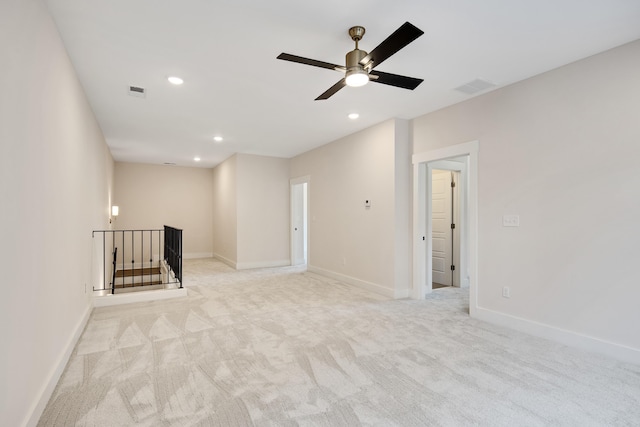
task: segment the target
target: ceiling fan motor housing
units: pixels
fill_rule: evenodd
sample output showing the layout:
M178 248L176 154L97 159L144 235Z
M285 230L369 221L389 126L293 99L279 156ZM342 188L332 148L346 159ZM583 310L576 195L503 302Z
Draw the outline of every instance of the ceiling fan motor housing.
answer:
M356 69L362 69L363 67L360 61L367 55L366 51L358 49L354 49L346 54L346 64L347 70Z
M367 52L359 49L355 49L346 55L346 66L347 70L345 76L346 82L348 86L358 87L366 84L369 80L368 72L360 62L367 54Z

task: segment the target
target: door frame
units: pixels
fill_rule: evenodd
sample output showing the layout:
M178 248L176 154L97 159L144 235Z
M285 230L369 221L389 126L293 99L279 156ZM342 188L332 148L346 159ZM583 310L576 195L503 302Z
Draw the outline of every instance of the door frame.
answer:
M306 246L305 250L306 254L305 265L309 264L310 251L309 253L310 246L309 241L310 234L309 229L309 218L308 218L310 203L310 182L311 180L309 175L291 179L290 180L290 264L295 266L294 243L295 235L293 231L294 227L295 207L293 187L297 185L306 184L306 191L307 195L306 200L306 213L307 217L305 221L306 226L304 228L305 237L304 240Z
M467 213L467 230L465 238L461 235L460 253L461 272L460 276L461 286L468 284L470 296L470 314L474 315L477 308L477 292L478 286L477 263L477 237L478 215L477 203L478 179L478 161L479 141L469 142L434 150L414 154L412 158L413 168L413 274L411 298L416 299L424 299L426 294L431 292L432 268L432 248L431 199L432 195L431 182L431 169L437 169L434 165L441 161L459 157L466 157L467 163L467 170L466 177L460 179L466 182L466 197L460 198L462 216L462 203L466 203L464 209ZM463 266L462 254L466 259Z

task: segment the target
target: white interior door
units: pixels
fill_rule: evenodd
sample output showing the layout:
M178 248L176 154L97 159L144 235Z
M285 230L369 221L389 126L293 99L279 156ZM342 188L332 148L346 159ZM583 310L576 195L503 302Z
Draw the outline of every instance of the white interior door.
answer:
M296 265L307 264L307 182L291 184L291 264Z
M452 263L452 234L451 230L452 216L451 175L451 171L437 170L432 170L432 283L437 284L451 286L453 283L451 267Z
M461 261L461 235L460 231L462 226L461 216L460 181L460 172L454 171L450 171L451 175L451 179L454 185L451 192L452 202L452 222L455 226L452 231L452 249L451 263L455 268L452 272L452 286L461 287L460 274L462 264Z

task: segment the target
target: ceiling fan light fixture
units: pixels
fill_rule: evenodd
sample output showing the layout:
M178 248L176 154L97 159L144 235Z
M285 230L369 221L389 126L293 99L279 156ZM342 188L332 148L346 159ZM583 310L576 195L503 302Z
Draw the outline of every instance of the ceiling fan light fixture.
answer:
M345 81L347 86L354 87L360 87L366 85L369 81L369 76L367 72L363 69L353 69L347 71Z
M346 54L344 66L285 53L278 54L277 59L284 60L345 73L340 80L316 98L316 101L328 99L345 86L356 87L366 85L370 79L374 82L411 90L415 89L424 80L374 70L377 66L425 33L410 22L406 22L395 31L369 53L359 49L359 42L365 34L365 27L356 26L349 28L349 35L355 43L355 49Z

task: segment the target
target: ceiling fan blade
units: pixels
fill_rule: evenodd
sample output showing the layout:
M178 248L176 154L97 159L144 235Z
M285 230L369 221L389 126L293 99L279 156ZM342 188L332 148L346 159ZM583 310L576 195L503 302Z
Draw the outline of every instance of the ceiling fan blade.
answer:
M346 82L344 78L343 78L322 94L315 99L316 100L325 100L332 96L346 85Z
M286 53L282 53L276 57L278 59L309 65L318 67L340 71L346 71L346 67L321 61L306 58Z
M384 61L419 37L425 33L409 22L406 22L382 42L359 62L364 66L371 64L371 69L375 68Z
M425 80L421 79L376 71L371 71L369 76L372 76L371 81L384 84L407 89L413 90Z

